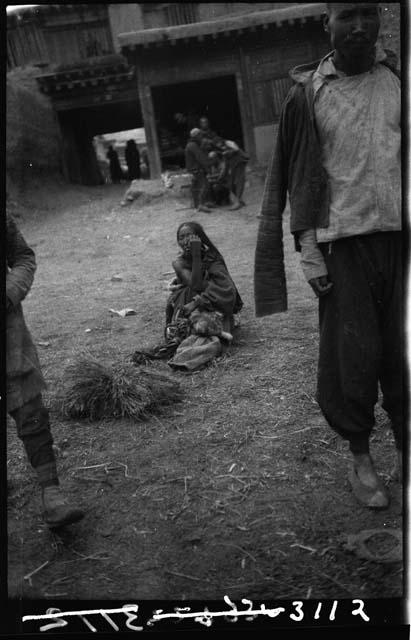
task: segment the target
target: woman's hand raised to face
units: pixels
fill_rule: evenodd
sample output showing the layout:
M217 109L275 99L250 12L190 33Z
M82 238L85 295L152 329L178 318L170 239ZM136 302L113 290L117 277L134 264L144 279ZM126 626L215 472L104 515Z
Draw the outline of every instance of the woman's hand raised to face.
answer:
M183 241L184 250L187 252L191 252L191 248L193 242L201 246L201 241L199 237L195 234L191 234L187 236L186 236Z

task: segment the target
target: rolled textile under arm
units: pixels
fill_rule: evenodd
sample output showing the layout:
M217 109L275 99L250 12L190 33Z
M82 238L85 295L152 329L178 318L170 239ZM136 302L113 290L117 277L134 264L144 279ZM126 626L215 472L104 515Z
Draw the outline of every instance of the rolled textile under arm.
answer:
M265 184L255 255L254 278L255 316L260 317L287 310L287 293L284 260L282 218L286 203L287 187L287 172L288 168L287 153L284 142L288 138L284 135L286 124L286 111L284 107L280 120L277 138Z

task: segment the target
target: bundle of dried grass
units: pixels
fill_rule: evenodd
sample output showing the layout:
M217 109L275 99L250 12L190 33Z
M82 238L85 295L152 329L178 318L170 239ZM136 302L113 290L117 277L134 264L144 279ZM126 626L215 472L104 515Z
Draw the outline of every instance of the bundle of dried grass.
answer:
M62 384L62 413L66 416L73 418L87 418L91 420L115 417L124 417L141 420L156 412L162 407L178 401L182 396L180 385L168 375L157 371L149 367L138 367L131 363L115 363L111 365L105 365L90 357L80 357L75 360L66 368Z

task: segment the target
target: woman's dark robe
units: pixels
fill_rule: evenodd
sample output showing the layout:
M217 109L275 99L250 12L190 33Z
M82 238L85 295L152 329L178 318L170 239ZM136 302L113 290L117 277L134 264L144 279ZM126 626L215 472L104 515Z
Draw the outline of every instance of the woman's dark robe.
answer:
M125 151L125 157L128 168L128 176L130 180L136 179L140 179L140 158L139 151L136 144L127 144Z
M206 252L202 259L203 277L202 289L199 293L195 292L189 286L184 285L172 292L167 303L166 320L167 325L175 321L184 305L191 301L195 295L198 302L198 309L209 311L218 311L223 314L225 330L231 331L233 327L233 317L242 307L242 301L225 263L222 257ZM181 254L177 259L180 268L191 270L191 261Z
M107 152L107 157L109 160L110 173L111 177L113 183L118 183L123 177L123 173L120 164L117 152L113 148Z

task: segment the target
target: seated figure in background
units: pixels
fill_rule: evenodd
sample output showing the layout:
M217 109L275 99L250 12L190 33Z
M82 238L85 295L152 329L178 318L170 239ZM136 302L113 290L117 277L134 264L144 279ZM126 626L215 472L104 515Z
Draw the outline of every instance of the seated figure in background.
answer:
M230 192L228 184L228 179L227 164L223 156L216 151L210 151L208 156L212 162L207 173L207 179L213 200L217 206L226 205L230 204Z
M200 129L195 128L190 131L190 137L185 149L185 163L187 172L191 174L192 178L191 190L192 194L193 205L197 212L201 212L210 213L210 208L206 206L206 201L208 193L208 185L206 177L206 173L210 165L210 161L205 151L201 148L202 136Z
M203 140L208 140L214 147L217 143L222 142L222 138L214 131L210 127L209 119L205 116L202 116L199 120L199 128L202 134Z

